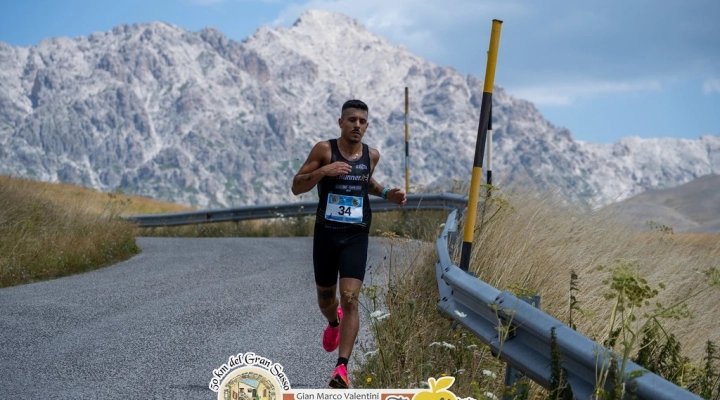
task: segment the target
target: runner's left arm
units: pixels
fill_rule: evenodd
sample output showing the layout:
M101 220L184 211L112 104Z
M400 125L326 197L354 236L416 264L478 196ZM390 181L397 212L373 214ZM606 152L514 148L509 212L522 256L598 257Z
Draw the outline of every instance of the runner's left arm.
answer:
M383 189L384 187L377 183L374 178L371 177L369 182L368 189L368 194L380 197Z
M375 167L379 161L380 155L376 149L370 148L371 164L371 170L368 188L368 194L381 197L384 186L380 185L372 176ZM387 200L402 207L404 206L407 200L405 192L399 188L391 188L386 193Z
M404 206L406 204L407 198L405 193L402 189L398 188L391 188L386 192L387 201L389 201L400 206ZM374 178L370 178L368 189L368 193L376 196L381 197L384 187L374 180Z

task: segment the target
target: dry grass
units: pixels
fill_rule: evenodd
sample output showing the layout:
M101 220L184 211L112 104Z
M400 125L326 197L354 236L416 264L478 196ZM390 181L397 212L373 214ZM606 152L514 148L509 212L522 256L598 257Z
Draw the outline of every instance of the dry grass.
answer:
M519 189L508 191L493 189L493 201L479 207L470 268L481 279L502 290L541 295L541 309L563 322L569 323L571 272L578 275L578 290L574 294L578 301L573 317L577 330L600 343L607 339L609 321L614 299L607 299L605 294L612 291L603 282L611 278L609 270L621 264L633 266L632 272L647 279L648 284L660 292L651 304L636 311L636 327L644 321L643 312L653 313L656 300L666 306L686 300L694 318L660 320L664 327L679 339L684 354L697 366L701 365L706 340L720 343L720 285L708 286L703 272L720 266L720 235L674 234L668 227L656 226L654 231L619 219L609 212L567 203L554 193ZM458 395L483 398L482 393L490 392L499 397L503 394L503 367L483 349L483 345L461 328L450 330L448 321L439 317L435 307L438 295L434 273L436 255L430 251L420 263L399 268L405 273L388 292L377 295L372 288L366 295L379 297L375 307L390 313L390 317L372 325L376 341L358 352L371 352L355 372L355 384L361 387L413 387L433 376L452 375L458 379L451 390ZM535 387L530 398L544 398L545 394ZM459 263L459 253L454 251L454 263ZM491 379L488 372L496 373L497 379ZM605 270L599 271L597 266L606 266Z
M493 194L508 202L497 201L485 211L486 223L479 222L473 248L471 268L479 278L503 290L518 286L541 296L542 309L562 321L568 323L570 311L570 278L573 271L579 276L579 291L575 294L584 317L574 316L579 331L600 342L607 338L607 324L612 303L603 296L610 290L603 282L610 277L608 271L597 271L598 266L613 267L621 263L634 265L638 274L646 279L649 285L660 292L653 302L658 301L667 306L686 299L695 318L665 321L664 325L678 337L688 355L694 360L700 360L706 340L720 342L720 288L706 286L703 271L720 266L720 235L676 234L661 226L653 232L642 232L642 227L619 219L610 212L602 210L592 211L579 205L567 204L552 192L538 193L517 190L509 194L497 191ZM702 295L695 297L702 289L707 289ZM647 312L653 311L653 307L645 307ZM660 284L666 285L666 289L659 289Z
M73 185L45 183L24 179L0 176L0 266L0 287L4 287L64 276L94 269L125 259L139 251L135 243L135 228L120 219L120 215L187 210L187 207L153 201L140 197L103 193Z
M0 176L0 185L10 184L14 183L19 185L21 182L24 189L49 200L60 207L68 207L72 208L81 207L89 214L102 214L107 206L109 197L107 193L88 188L70 184L42 182L18 178L13 178L5 176ZM113 193L119 201L125 204L119 212L121 216L181 212L194 210L194 208L178 204L153 200L145 197Z
M502 393L504 365L493 356L487 347L471 333L461 328L451 329L449 321L440 317L436 307L438 296L434 265L430 268L429 260L436 260L435 242L413 241L390 232L386 232L381 235L389 255L382 264L370 267L366 275L366 285L363 291L362 309L369 317L372 340L363 340L355 347L354 356L357 363L353 375L353 386L360 388L425 388L429 377L453 376L457 379L449 390L461 397L487 398L483 395L488 392L498 394ZM432 234L436 237L440 230L433 229Z

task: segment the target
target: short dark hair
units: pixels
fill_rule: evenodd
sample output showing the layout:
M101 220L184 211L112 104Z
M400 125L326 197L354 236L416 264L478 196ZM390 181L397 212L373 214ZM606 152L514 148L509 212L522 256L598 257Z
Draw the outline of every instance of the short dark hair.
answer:
M365 103L360 100L354 99L345 102L342 107L341 111L341 115L343 114L345 110L351 108L363 110L369 113L368 107Z

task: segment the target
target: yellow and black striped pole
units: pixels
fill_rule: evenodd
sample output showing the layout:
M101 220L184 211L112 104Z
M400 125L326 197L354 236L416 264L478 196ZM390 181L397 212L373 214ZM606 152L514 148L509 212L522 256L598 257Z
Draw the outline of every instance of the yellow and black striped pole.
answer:
M487 161L486 182L488 185L492 185L492 105L490 105L490 109L488 122L487 145Z
M405 190L406 194L409 194L409 132L409 127L408 120L409 110L408 91L408 87L405 87Z
M482 167L490 115L490 110L492 102L492 95L501 27L502 21L494 19L492 25L490 44L488 55L481 107L480 120L478 130L469 197L463 239L460 267L463 271L468 271L474 233L476 215L480 184L482 177Z

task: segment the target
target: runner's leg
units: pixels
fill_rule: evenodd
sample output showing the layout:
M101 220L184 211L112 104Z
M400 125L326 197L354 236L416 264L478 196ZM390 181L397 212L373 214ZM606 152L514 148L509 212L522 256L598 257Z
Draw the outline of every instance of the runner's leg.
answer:
M346 245L340 253L339 264L340 283L339 287L340 295L340 303L343 313L340 335L339 357L349 359L352 352L359 328L359 314L358 310L360 290L364 279L367 260L368 244L368 232L360 231L347 238Z
M338 274L338 258L339 254L334 240L333 233L322 225L316 224L314 231L313 246L313 259L316 288L318 301L318 305L324 317L330 322L335 322L337 319L337 312L338 302L336 293Z
M337 312L338 302L336 294L336 289L337 285L330 287L323 287L316 285L317 290L318 304L322 314L329 322L333 322L337 320Z
M349 360L359 329L359 319L358 304L360 289L362 285L362 281L354 278L340 278L340 291L341 299L340 303L343 311L343 320L341 325L340 338L340 343L338 356Z

